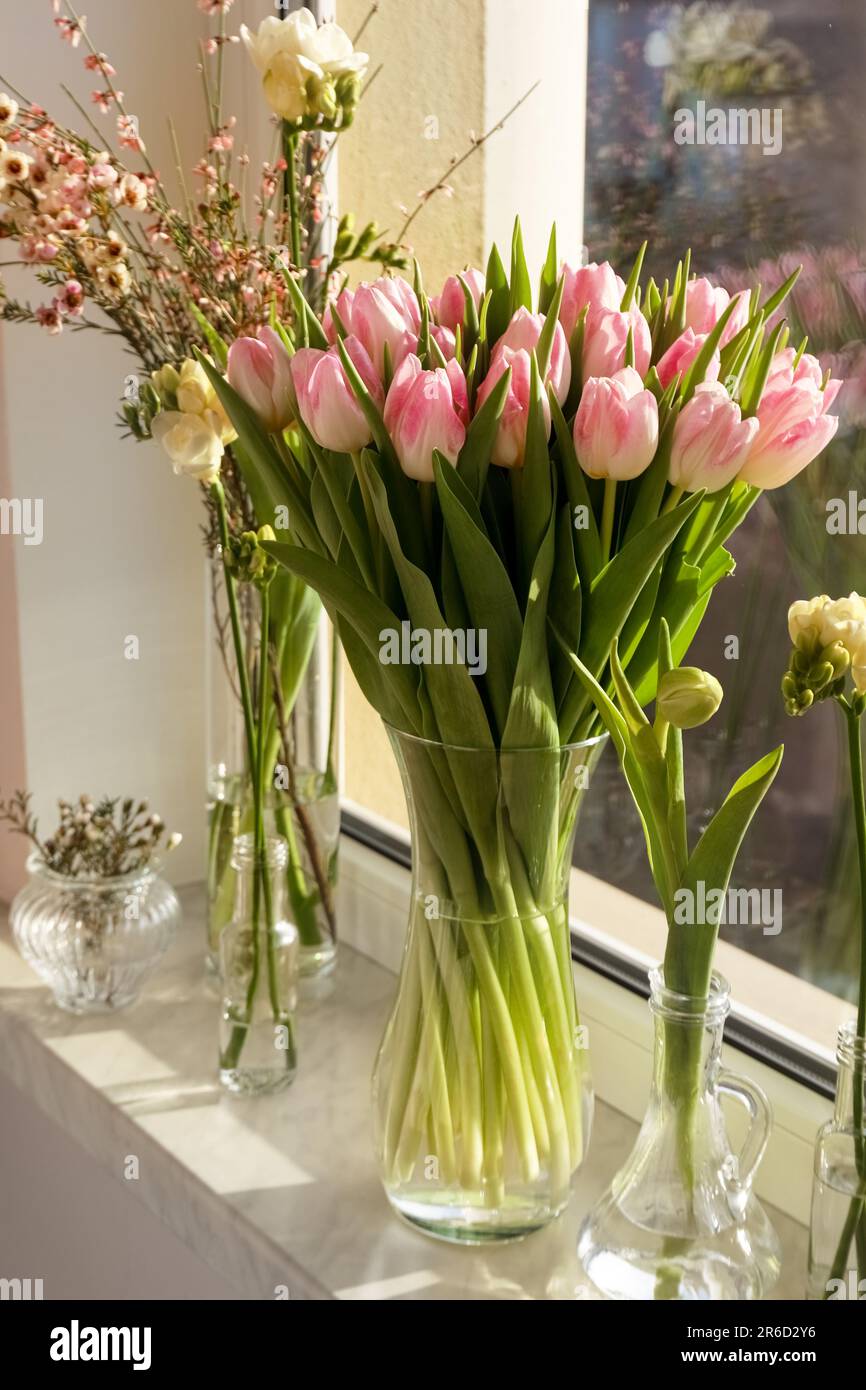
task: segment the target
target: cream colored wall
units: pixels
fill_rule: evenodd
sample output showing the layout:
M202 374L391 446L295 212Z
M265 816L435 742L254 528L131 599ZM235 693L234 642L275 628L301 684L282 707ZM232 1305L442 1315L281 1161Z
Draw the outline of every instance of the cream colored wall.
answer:
M585 79L586 0L481 0L381 0L380 8L365 30L361 46L372 55L371 70L384 65L361 105L354 127L340 140L339 202L341 211L353 210L360 221L373 218L396 235L420 191L431 186L469 143L495 123L538 77L542 85L499 133L459 169L453 179L453 196L437 194L414 221L408 237L422 266L427 293L437 293L445 276L468 263L483 266L491 238L500 241L506 263L514 214L520 211L533 273L542 261L551 220L556 217L564 247L576 255L581 240ZM346 691L346 796L398 825L407 825L397 768L381 725L347 672ZM370 9L369 0L339 0L337 19L353 37ZM372 268L354 278L372 278Z
M354 210L360 223L373 217L395 236L420 191L432 185L447 168L450 158L467 148L470 132L482 133L484 117L483 60L486 6L481 0L440 0L434 5L411 0L382 0L379 12L364 31L362 46L371 54L371 70L383 65L360 108L354 127L340 139L339 203L341 211ZM467 263L479 264L484 250L484 155L482 150L456 172L452 197L438 193L414 221L409 237L423 270L427 292L436 293L446 275ZM346 686L345 795L399 825L406 825L405 807L395 763L383 728L347 671ZM370 9L369 0L341 0L337 19L353 36ZM358 274L354 278L371 278L377 273L373 267ZM439 138L427 138L436 121Z

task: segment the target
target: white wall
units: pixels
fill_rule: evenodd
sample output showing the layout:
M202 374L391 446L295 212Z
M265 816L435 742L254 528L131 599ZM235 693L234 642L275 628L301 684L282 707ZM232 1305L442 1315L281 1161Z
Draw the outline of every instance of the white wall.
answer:
M147 796L171 828L183 831L185 843L169 863L170 876L183 882L202 877L204 822L204 568L199 530L203 509L196 485L175 477L158 447L122 440L114 421L125 375L136 367L118 340L88 332L51 338L41 328L4 324L0 371L0 447L10 477L0 476L0 495L44 498L44 540L40 546L25 546L20 538L0 536L0 582L6 587L0 607L1 774L3 795L24 778L46 820L58 795L134 794ZM204 121L195 50L207 23L192 0L85 0L89 33L117 69L115 82L140 120L148 152L171 186L167 112L174 118L188 167L199 159ZM2 6L0 50L4 74L35 101L82 126L60 89L61 81L72 87L104 129L110 124L89 102L99 76L83 69L83 46L74 51L60 40L51 22L51 7L41 3ZM239 90L249 61L240 45L230 47L226 61L238 99L239 130L251 119L257 139L267 127L264 104ZM8 896L20 881L20 845L0 834L0 896ZM6 273L9 292L41 302L42 288L18 270ZM264 0L231 11L232 29L270 11ZM20 650L16 643L8 564L10 546L14 556ZM123 640L130 634L140 639L140 660L126 660ZM23 728L15 717L20 700Z
M484 97L485 131L490 129L539 78L539 86L500 132L490 139L484 151L484 218L485 243L496 241L507 265L515 214L519 214L533 287L545 256L552 222L556 222L560 258L579 265L582 239L588 0L485 0Z

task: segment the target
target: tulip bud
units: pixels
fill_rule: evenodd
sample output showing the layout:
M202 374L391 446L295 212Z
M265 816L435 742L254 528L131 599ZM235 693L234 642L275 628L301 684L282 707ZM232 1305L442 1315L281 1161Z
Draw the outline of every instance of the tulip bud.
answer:
M232 344L228 352L227 375L230 384L257 416L268 433L281 433L294 419L293 394L291 383L291 357L278 333L269 327L262 327L256 338L242 337Z
M447 367L424 371L418 358L410 354L396 372L385 403L384 420L404 472L419 481L434 482L433 453L436 449L454 465L465 442L465 420L468 413L468 395L462 370L456 361L450 361Z
M664 673L659 681L656 704L656 713L663 721L680 729L690 729L703 724L713 717L723 699L723 690L718 680L709 673L694 667L680 667Z
M300 417L320 447L343 453L354 453L372 441L372 432L345 374L337 347L326 351L309 348L299 350L291 360L291 369ZM381 408L383 402L382 389L368 354L356 338L349 336L344 341L344 347L371 395Z
M481 385L476 398L476 411L480 409L503 374L510 368L511 374L508 390L491 452L491 460L494 465L509 468L522 468L525 460L526 436L529 413L532 369L530 354L523 350L514 351L508 347L498 346L494 352L487 375ZM551 421L550 408L546 393L542 393L541 403L546 437L550 435Z
M739 474L758 431L757 422L753 419L742 420L739 406L732 400L723 386L716 382L705 382L697 387L694 394L679 414L674 427L668 476L671 484L689 492L705 489L710 493L719 491Z
M651 391L645 389L638 373L633 368L625 368L609 378L590 378L585 384L574 424L574 443L580 467L591 477L624 480L636 477L646 469L654 457L658 441L658 405Z
M766 490L782 486L804 469L826 447L838 428L838 419L827 414L839 390L841 382L832 378L823 389L818 361L805 353L795 370L792 357L784 353L776 355L757 410L758 432L740 475L742 481Z
M497 348L507 348L513 351L523 351L530 353L536 349L545 323L545 315L531 313L524 307L520 307L513 316L505 332L498 341ZM571 363L567 340L561 324L556 323L545 384L550 384L560 405L565 403L571 380Z
M625 312L592 306L588 311L584 332L582 362L584 380L590 377L610 377L625 367L629 334L632 340L634 367L643 380L649 368L652 349L650 328L645 318L638 308L634 307Z

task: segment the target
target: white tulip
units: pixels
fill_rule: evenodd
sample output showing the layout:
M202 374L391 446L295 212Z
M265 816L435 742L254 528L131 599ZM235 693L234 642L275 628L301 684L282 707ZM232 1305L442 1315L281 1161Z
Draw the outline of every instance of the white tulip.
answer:
M824 607L831 602L827 595L821 595L809 600L800 600L790 606L788 614L788 628L791 641L796 646L799 636L812 636L817 638L820 634Z
M151 427L153 437L161 444L172 463L176 474L182 474L203 483L210 483L219 475L223 446L220 436L207 416L179 411L165 411L155 417Z
M819 634L823 646L828 646L840 641L850 652L866 631L866 601L854 591L848 597L829 601L825 605L822 612Z

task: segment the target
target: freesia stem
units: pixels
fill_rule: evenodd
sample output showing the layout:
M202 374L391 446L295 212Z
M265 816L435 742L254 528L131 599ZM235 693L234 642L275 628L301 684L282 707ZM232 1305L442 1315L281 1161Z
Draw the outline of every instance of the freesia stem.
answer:
M860 716L845 702L842 707L846 716L860 882L860 974L858 1000L857 1037L861 1040L866 1034L866 802L860 722ZM852 1200L830 1273L824 1297L829 1299L829 1287L833 1281L844 1277L852 1242L866 1215L866 1143L863 1131L864 1075L861 1049L856 1048L854 1062L853 1122L856 1166L861 1190ZM858 1279L866 1274L860 1259L862 1241L858 1241Z

